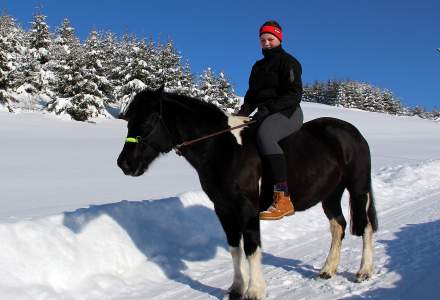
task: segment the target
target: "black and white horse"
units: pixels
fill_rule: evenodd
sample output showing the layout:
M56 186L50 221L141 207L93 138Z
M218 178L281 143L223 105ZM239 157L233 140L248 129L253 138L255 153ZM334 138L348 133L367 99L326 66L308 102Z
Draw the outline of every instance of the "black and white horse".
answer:
M373 272L373 232L377 230L377 221L371 185L371 167L369 147L366 141L354 126L344 121L332 118L319 118L304 124L301 130L279 142L286 156L289 171L288 182L296 211L303 211L321 202L325 213L329 220L332 239L330 251L319 276L323 278L329 278L335 275L340 260L340 249L346 226L346 222L341 209L341 197L346 188L350 193L351 233L363 237L363 253L360 268L356 275L358 282L370 278ZM198 173L202 188L214 204L215 211L225 232L232 256L234 271L233 283L229 290L231 294L242 296L246 299L265 299L266 285L262 272L259 210L265 210L272 201L272 182L262 171L262 165L255 143L256 127L251 125L238 135L230 132L178 149ZM228 116L214 105L192 98L164 92L163 87L155 91L147 90L138 93L121 116L128 122L128 133L126 142L118 159L118 165L126 175L137 176L142 175L153 161L162 153L166 153L185 141L201 137L230 127ZM244 263L247 258L249 270Z

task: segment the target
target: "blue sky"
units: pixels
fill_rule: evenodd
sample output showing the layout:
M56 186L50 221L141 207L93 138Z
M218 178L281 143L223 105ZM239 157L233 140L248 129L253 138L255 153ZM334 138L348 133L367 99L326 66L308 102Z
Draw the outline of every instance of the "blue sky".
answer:
M152 37L156 40L173 40L176 47L190 63L194 73L199 74L209 66L216 72L223 71L233 84L238 95L242 95L246 92L249 73L253 63L262 57L258 42L258 28L267 19L277 19L282 26L284 37L283 47L300 61L303 67L303 82L308 83L333 79L351 79L371 83L380 87L390 89L405 104L412 106L419 104L429 109L440 108L440 52L436 51L440 44L440 1L436 0L366 0L362 1L346 0L331 1L327 0L284 0L272 1L250 0L194 1L164 0L160 1L82 0L69 1L55 0L1 0L0 4L27 29L37 6L41 4L52 31L58 27L64 17L68 17L80 38L85 39L92 28L100 30L110 30L120 35L126 31L133 33L140 37Z

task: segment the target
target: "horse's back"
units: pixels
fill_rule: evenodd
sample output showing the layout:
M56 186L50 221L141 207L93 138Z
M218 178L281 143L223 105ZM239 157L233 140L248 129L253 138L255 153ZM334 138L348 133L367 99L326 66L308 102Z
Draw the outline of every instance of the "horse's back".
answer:
M347 164L353 159L354 152L364 151L369 151L369 146L365 139L357 128L350 123L340 119L328 117L323 117L306 122L299 131L285 138L280 143L286 153L299 151L306 152L310 156L323 154L323 151L329 151L328 155L335 156L344 163Z
M286 157L289 173L289 185L301 201L295 205L297 210L302 210L314 205L330 194L334 192L335 187L348 184L347 179L357 175L356 172L362 171L369 174L371 166L369 148L367 142L357 128L348 122L335 118L323 117L306 122L299 131L287 137L280 142Z

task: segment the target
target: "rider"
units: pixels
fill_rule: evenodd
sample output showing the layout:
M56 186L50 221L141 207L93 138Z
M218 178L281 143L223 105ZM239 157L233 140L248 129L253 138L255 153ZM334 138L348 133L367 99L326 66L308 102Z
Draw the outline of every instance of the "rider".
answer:
M252 118L258 122L257 142L259 150L262 155L263 163L267 165L275 184L272 205L265 211L260 213L260 220L277 220L294 213L294 209L290 196L287 183L287 166L283 151L278 142L285 137L300 129L303 122L303 113L300 106L303 88L301 78L302 69L300 63L283 49L281 44L283 39L281 26L275 21L271 20L266 22L260 27L259 34L261 48L264 58L258 61L253 65L249 80L249 88L244 98L244 103L237 114L248 117L257 107L257 111Z

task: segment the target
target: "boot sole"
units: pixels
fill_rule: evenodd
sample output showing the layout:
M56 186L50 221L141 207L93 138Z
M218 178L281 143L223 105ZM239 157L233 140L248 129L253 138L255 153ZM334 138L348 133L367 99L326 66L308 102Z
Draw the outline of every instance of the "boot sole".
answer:
M295 214L295 211L290 211L292 212L288 212L277 217L261 217L260 215L260 220L277 220L281 219L286 216L290 216Z

